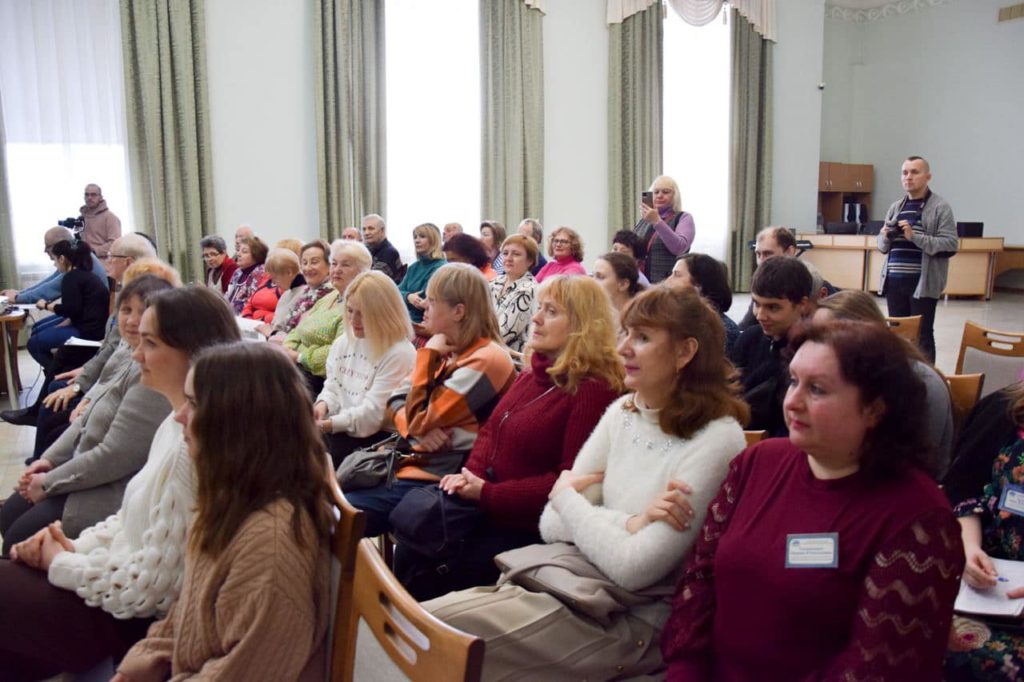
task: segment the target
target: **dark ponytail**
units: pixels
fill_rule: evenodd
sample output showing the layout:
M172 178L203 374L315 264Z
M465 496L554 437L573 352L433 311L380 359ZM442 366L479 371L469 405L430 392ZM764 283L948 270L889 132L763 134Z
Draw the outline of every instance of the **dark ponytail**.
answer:
M55 257L62 256L66 258L75 269L86 271L92 271L93 266L92 259L92 250L88 243L83 240L77 239L72 241L66 240L56 243L51 249L51 254Z

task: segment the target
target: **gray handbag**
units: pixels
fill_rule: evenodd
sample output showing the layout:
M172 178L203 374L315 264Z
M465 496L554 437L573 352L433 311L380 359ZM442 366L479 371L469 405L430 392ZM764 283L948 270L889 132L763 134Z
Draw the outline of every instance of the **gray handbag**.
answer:
M367 448L354 451L343 460L336 471L337 480L343 492L374 487L386 482L391 483L399 459L403 456L399 451L399 435L394 435Z

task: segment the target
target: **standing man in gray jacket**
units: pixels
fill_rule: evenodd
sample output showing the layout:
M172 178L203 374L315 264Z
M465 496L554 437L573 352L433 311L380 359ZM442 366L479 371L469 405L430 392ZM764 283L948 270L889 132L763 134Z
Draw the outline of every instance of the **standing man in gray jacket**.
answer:
M902 164L901 178L906 195L891 205L886 214L885 225L877 237L878 249L887 256L882 269L880 289L887 299L889 317L921 316L919 344L923 353L933 364L935 360L934 319L938 300L946 286L949 258L956 254L959 242L952 210L944 199L930 190L931 173L929 163L920 156L911 156Z

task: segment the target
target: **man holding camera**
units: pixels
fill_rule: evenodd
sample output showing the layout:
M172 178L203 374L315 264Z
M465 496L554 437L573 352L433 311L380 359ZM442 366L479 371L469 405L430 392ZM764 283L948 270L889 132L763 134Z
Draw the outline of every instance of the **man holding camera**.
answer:
M90 184L85 187L84 195L85 203L80 210L84 225L80 237L89 244L95 254L101 259L106 258L114 241L121 236L121 222L108 208L102 196L101 188L95 184Z
M887 255L882 269L880 290L885 295L890 317L921 316L919 346L930 362L935 362L934 320L938 299L947 284L948 259L956 253L959 244L955 221L949 203L929 189L931 174L928 162L920 156L911 156L902 164L901 175L905 196L893 203L887 211L884 227L877 237L878 249Z

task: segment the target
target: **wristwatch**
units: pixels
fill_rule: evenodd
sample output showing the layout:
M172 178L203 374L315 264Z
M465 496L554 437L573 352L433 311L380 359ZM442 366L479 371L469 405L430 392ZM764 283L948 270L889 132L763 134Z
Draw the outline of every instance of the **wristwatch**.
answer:
M69 386L73 393L77 395L81 393L81 386L76 383L70 383Z

